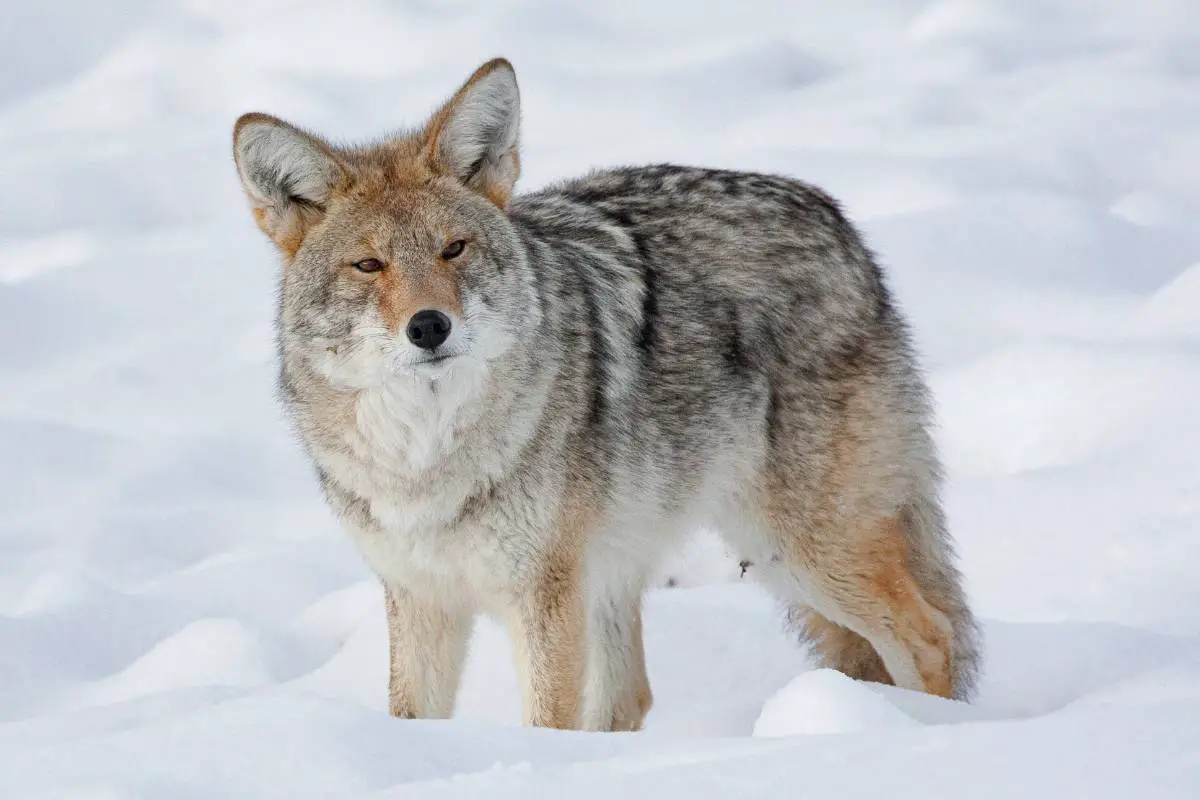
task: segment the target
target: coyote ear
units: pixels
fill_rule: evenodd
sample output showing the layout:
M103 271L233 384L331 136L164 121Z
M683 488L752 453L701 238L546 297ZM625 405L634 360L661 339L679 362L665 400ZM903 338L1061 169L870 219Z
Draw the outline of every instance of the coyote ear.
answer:
M272 116L252 112L239 118L234 127L234 156L240 178L251 203L253 214L258 225L290 259L295 255L309 229L323 217L331 192L343 174L332 149L322 141Z
M519 128L519 92L513 68L507 60L498 57L481 66L433 118L426 129L427 156L436 171L454 176L468 187L484 195L502 209L506 207L519 174L518 138Z

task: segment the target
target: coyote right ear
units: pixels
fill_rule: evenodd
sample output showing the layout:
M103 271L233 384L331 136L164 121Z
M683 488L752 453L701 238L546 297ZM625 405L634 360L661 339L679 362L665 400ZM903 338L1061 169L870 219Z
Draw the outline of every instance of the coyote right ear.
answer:
M344 175L331 146L279 119L265 114L251 113L240 117L234 128L234 155L240 178L252 205L252 212L259 227L270 237L289 259L296 254L308 230L322 218L332 190Z
M426 128L427 156L435 170L456 177L468 187L484 195L499 207L506 208L519 173L519 159L517 145L519 129L519 93L512 64L498 57L481 66L433 118Z

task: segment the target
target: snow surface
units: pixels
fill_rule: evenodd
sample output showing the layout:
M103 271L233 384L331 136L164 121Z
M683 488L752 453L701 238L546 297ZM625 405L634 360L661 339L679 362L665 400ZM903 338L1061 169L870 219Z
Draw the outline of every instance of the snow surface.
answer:
M70 3L6 0L0 47L0 796L18 798L485 797L1200 798L1200 169L1200 8L1192 0L1110 3L1073 0L633 2L285 2L278 0ZM777 611L707 536L667 571L646 604L647 650L657 703L641 735L588 735L521 729L508 646L497 626L480 623L455 721L399 722L385 714L385 632L380 592L323 504L273 399L274 254L250 222L228 151L231 123L243 110L267 110L346 140L417 121L488 56L510 56L523 86L525 189L599 165L666 160L786 172L818 183L842 198L882 258L924 351L939 405L951 520L988 645L979 702L966 706L818 671L783 631Z

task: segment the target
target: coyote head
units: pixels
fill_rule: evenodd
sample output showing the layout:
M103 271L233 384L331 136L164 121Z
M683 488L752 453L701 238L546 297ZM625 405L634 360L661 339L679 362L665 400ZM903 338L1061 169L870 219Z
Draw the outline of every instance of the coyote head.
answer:
M506 211L518 173L519 94L513 69L505 59L495 59L482 66L423 127L366 147L339 147L274 117L256 112L242 116L234 127L234 158L256 222L283 255L280 342L286 369L289 359L301 359L336 386L365 389L395 380L437 380L458 371L482 372L536 323L537 305L527 264Z

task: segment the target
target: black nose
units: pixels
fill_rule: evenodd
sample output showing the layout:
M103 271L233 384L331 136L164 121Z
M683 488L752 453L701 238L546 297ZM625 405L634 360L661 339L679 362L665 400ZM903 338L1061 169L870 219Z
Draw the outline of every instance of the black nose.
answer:
M406 331L409 341L416 346L428 350L434 349L444 343L449 336L451 329L451 320L440 311L427 309L415 313L407 325Z

